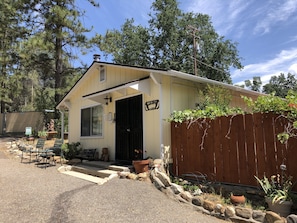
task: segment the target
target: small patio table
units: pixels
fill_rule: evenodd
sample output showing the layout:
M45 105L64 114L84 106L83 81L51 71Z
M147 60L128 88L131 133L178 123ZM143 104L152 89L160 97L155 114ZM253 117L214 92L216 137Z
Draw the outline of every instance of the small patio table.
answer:
M44 165L45 168L51 164L51 158L53 162L53 165L55 165L55 159L54 161L55 152L54 154L53 150L45 150L39 153L39 157L42 159L37 163L35 164L39 166Z

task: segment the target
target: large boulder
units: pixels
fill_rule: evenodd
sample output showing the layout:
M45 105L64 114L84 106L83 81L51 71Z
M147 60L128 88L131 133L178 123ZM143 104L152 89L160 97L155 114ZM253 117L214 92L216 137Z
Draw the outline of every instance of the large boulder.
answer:
M158 169L159 168L154 168L150 173L151 180L158 189L164 188L166 187L170 187L171 185L171 181L169 177L163 172Z

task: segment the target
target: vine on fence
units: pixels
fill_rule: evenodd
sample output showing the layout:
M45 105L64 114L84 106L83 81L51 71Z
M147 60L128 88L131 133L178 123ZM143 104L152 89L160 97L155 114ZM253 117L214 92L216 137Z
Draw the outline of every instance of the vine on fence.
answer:
M272 112L279 115L279 117L284 117L288 121L284 128L284 131L278 134L277 137L279 141L287 146L288 140L291 138L297 138L297 92L289 91L285 99L278 97L273 94L259 96L255 101L251 98L245 96L241 96L249 108L255 113L261 112L262 113ZM231 116L228 133L225 135L228 139L231 130L232 120L236 115L245 113L241 108L230 107L226 104L226 100L222 100L225 102L220 104L220 100L213 101L208 99L201 104L204 104L196 109L187 109L183 111L174 111L171 115L168 120L170 122L182 123L185 122L188 129L194 123L198 123L200 128L205 130L204 131L200 148L204 149L203 145L205 138L207 135L207 130L211 127L207 121L208 119L212 120L218 117L225 116ZM205 127L202 125L206 123ZM211 91L211 88L208 89Z

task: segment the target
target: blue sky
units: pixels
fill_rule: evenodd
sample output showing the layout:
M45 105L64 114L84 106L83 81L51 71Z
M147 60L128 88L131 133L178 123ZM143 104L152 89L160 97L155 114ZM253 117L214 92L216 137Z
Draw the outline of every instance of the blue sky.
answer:
M213 25L219 35L238 43L239 56L242 58L243 70L232 70L231 75L233 84L242 84L244 80L250 79L254 76L260 76L263 83L267 83L272 75L277 75L290 72L297 77L297 0L230 0L226 1L218 0L180 0L179 7L182 11L207 14L211 16ZM86 11L86 16L83 21L87 27L93 26L93 33L105 34L106 30L111 29L120 29L126 19L134 18L136 24L140 24L145 27L149 18L148 14L153 0L99 0L100 8L93 8L87 5L85 0L82 6ZM92 61L92 54L85 57L89 65Z

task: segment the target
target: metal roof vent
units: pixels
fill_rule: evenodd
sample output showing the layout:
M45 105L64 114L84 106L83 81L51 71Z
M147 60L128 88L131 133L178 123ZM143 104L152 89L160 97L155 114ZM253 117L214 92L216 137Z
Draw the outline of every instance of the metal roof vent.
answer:
M99 62L100 60L100 54L95 54L94 53L93 58L95 62Z

